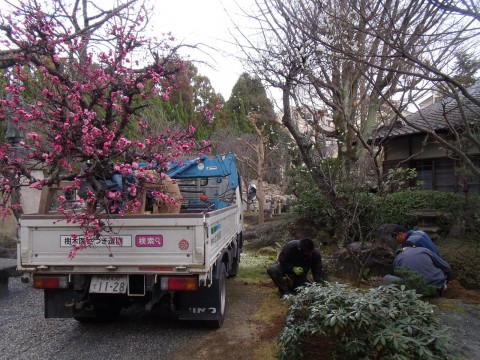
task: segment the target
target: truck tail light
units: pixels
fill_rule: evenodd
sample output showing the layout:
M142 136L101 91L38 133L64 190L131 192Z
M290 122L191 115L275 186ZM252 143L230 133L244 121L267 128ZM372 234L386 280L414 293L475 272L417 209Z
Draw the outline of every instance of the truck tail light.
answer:
M193 291L198 290L198 279L195 277L162 277L160 282L161 290L176 291Z
M63 289L68 288L68 276L35 276L33 280L33 284L34 288L39 289Z

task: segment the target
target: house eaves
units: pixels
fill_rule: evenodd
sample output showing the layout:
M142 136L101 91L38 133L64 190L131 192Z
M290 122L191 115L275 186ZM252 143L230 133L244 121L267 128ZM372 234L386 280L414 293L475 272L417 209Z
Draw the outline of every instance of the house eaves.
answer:
M446 97L433 104L422 109L415 113L407 115L404 119L398 120L392 125L379 127L369 140L370 144L374 141L377 143L396 138L424 134L429 132L442 133L449 132L454 130L460 133L463 132L466 123L471 125L476 123L480 124L480 108L469 101L462 97L463 103L463 110L465 117L463 117L456 99L450 97ZM478 83L467 90L475 97L480 98L480 83Z

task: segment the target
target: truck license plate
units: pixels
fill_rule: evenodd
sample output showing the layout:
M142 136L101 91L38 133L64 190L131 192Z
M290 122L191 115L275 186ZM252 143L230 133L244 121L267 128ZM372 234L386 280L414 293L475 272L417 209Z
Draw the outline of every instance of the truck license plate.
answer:
M97 293L120 294L125 294L127 291L128 283L128 279L126 275L122 276L110 275L93 275L91 279L90 286L90 293Z

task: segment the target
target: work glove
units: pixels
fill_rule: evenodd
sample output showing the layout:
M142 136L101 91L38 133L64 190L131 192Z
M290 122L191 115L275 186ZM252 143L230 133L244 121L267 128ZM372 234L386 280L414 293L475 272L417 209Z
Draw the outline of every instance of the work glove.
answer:
M298 276L302 275L304 272L302 267L294 267L293 269L293 273Z

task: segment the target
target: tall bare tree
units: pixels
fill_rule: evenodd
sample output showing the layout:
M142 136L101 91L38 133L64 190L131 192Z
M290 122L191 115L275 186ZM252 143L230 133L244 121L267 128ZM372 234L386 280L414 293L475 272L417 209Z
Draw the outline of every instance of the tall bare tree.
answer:
M297 0L286 2L279 0L257 0L257 12L249 16L257 22L258 41L252 41L248 30L240 31L243 37L237 37L247 66L271 86L282 90L283 122L299 146L303 161L310 170L315 182L331 202L337 204L342 197L336 184L346 184L359 180L357 167L362 151L369 152L380 180L379 151L368 143L368 138L379 123L391 124L394 117L399 115L421 92L405 92L424 86L428 64L440 69L452 62L446 55L460 50L466 39L469 24L455 23L450 20L451 12L447 12L434 1L375 0L331 0L327 1ZM325 156L325 144L328 140L336 142L338 150L338 167L320 166ZM337 216L339 221L346 218L344 209L337 205ZM394 106L394 111L383 111L386 105ZM298 116L304 112L309 116Z
M445 1L430 0L425 3L439 16L437 22L430 32L419 36L422 43L426 43L425 51L418 53L412 52L393 36L385 36L386 29L369 27L365 32L391 50L401 55L404 63L408 64L408 72L404 69L393 69L396 77L413 79L418 85L404 93L404 99L410 102L416 96L434 92L442 98L443 120L448 130L448 136L441 135L437 132L435 124L423 115L423 111L413 102L413 109L420 114L423 122L412 122L404 115L396 102L386 100L386 102L395 113L397 118L401 118L408 125L432 138L477 176L480 176L480 168L470 155L475 148L474 154L480 152L480 141L474 119L480 117L480 93L479 84L472 85L479 70L480 50L476 45L479 34L480 14L478 0L470 1L459 0L455 1ZM355 61L363 61L357 54L345 54ZM403 30L399 25L393 24L392 29L395 34ZM377 67L378 71L386 69ZM393 120L390 125L395 125Z

